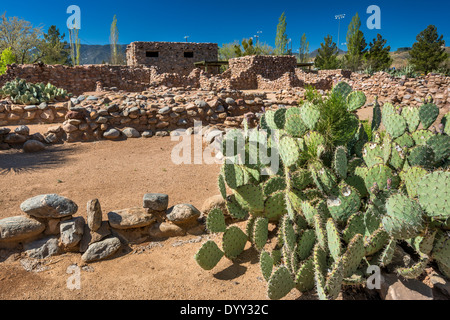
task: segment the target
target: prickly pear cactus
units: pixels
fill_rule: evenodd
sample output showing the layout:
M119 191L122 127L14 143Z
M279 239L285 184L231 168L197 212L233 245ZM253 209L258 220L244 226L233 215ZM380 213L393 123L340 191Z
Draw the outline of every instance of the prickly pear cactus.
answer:
M267 132L263 147L272 147L271 155L280 162L278 167L269 169L260 153L253 163L235 161L223 165L219 180L219 190L226 200L230 215L248 220L245 234L232 227L224 227L222 218L216 211L207 221L209 231L224 232L222 249L207 241L195 257L200 266L211 269L224 256L230 259L237 258L248 240L260 254L261 275L267 282L267 293L270 299L281 299L294 289L304 292L315 289L320 299L336 299L343 285L358 285L365 282L366 267L371 264L386 268L391 262L397 247L407 245L417 252L417 259L411 268L398 268L397 273L406 278L419 277L431 261L435 261L444 275L450 275L448 231L450 227L449 184L450 178L448 170L450 150L449 136L446 132L448 116L444 116L439 130L429 130L436 119L436 106L430 103L418 108L400 108L388 103L381 105L375 101L372 125L360 123L348 140L330 139L331 124L324 126L328 103L353 116L355 111L366 103L362 92L353 92L348 84L341 82L332 89L326 100L305 102L299 107L265 111L258 126ZM244 135L232 132L228 141L244 141L241 155L249 156L252 129L246 128ZM270 238L269 224L276 224L277 237ZM275 245L270 252L267 244L273 241ZM243 157L232 154L230 158L237 160ZM227 187L233 192L227 195ZM227 148L237 152L238 148Z
M54 86L49 83L46 86L42 83L32 84L34 83L28 83L22 79L17 79L7 83L1 88L0 93L0 97L9 98L16 104L33 105L39 104L44 102L48 102L63 101L68 99L71 95L64 89L58 88Z

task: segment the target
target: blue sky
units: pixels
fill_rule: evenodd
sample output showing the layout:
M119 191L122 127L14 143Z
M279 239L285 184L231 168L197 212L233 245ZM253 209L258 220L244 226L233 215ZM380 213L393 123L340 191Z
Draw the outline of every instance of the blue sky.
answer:
M357 11L362 23L361 29L364 33L368 44L379 33L386 39L393 50L402 47L412 46L415 41L416 35L430 24L436 25L439 34L443 34L447 46L450 46L450 1L436 0L419 1L415 0L373 0L331 1L327 0L305 1L262 0L258 1L231 0L225 1L198 1L194 0L172 1L144 1L130 0L126 1L86 0L53 0L51 1L2 1L0 13L6 12L8 16L17 16L29 21L34 25L41 25L46 30L51 25L55 25L68 36L66 21L69 16L66 12L68 5L78 5L81 9L81 24L80 37L85 44L108 44L110 28L113 16L118 15L119 43L126 44L135 41L184 41L184 36L190 36L189 41L196 42L212 42L222 44L254 36L258 31L262 31L260 40L274 47L276 28L280 16L284 11L286 15L288 37L292 39L292 47L295 53L298 49L301 36L305 32L310 45L310 51L318 48L326 35L330 33L336 43L338 35L338 21L334 19L336 14L347 14L341 22L340 37L341 43L345 42L347 27ZM378 5L381 10L381 30L369 30L365 24L370 15L365 12L370 5ZM345 49L341 44L340 48Z

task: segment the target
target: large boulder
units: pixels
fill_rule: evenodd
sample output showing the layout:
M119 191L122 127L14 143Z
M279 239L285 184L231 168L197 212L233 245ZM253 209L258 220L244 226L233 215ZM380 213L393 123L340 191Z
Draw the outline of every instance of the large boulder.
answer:
M24 143L23 148L24 152L30 153L39 152L45 149L45 145L41 142L36 140L29 140Z
M108 238L104 240L91 244L84 254L81 257L84 262L93 262L106 259L110 257L116 253L120 249L121 245L120 240L116 237L111 237L113 238Z
M26 216L13 216L15 217L10 217L0 220L0 242L11 241L20 241L28 239L38 235L45 230L45 224L33 219Z
M60 196L56 194L47 194L45 195L41 195L25 200L20 206L21 210L29 215L42 218L60 218L73 215L77 212L78 206L71 200L67 198Z
M145 208L131 208L127 209L119 210L108 212L108 218L109 222L112 228L119 229L127 229L144 227L150 225L156 221L156 217L150 213L149 214Z

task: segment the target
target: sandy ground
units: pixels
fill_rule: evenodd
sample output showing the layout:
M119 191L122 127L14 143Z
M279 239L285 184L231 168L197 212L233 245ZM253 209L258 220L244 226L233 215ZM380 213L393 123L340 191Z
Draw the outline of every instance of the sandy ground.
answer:
M18 150L0 151L0 218L22 214L19 207L21 202L32 196L48 193L57 193L73 200L80 206L77 214L86 217L86 202L97 197L101 203L105 220L109 210L142 206L142 196L148 192L169 193L170 205L181 203L190 203L199 208L208 197L218 194L217 179L220 165L174 165L171 160L171 150L179 142L172 142L169 137L155 139L131 139L127 141L67 144L50 148L46 151L38 154L25 154ZM196 236L174 238L160 242L151 242L125 248L113 259L91 264L81 270L81 290L69 290L66 282L72 275L67 273L67 268L74 264L83 267L80 255L70 253L50 258L43 262L44 272L29 272L22 267L19 255L0 251L0 299L149 299L156 300L179 299L207 299L211 300L244 299L266 299L265 283L262 279L258 264L258 254L249 244L241 257L233 262L224 258L213 271L205 271L198 266L193 257L204 241L210 236L206 235L200 238ZM30 126L31 134L39 130L39 126Z
M243 254L233 262L224 257L212 271L205 271L198 266L193 257L204 241L212 237L220 245L220 236L205 235L174 238L159 242L150 242L123 248L113 259L87 265L83 264L80 254L70 253L50 258L42 262L40 272L26 271L22 263L27 262L20 254L0 250L0 300L15 299L69 299L90 300L94 299L173 300L267 300L265 283L259 270L258 253L248 243ZM26 154L19 150L0 151L0 219L22 214L19 206L27 198L41 194L56 193L74 200L80 206L77 214L86 217L86 202L97 197L101 201L104 217L111 210L142 206L142 198L145 193L165 193L169 195L170 206L181 203L189 203L201 209L203 203L208 197L219 194L217 186L217 177L220 169L220 165L175 165L171 160L172 149L178 142L171 141L170 137L161 138L155 137L148 139L133 139L117 142L108 141L68 144L50 147L46 151L36 154ZM73 275L67 273L68 268L74 265L80 266L81 288L74 290L68 289L67 282ZM366 292L350 291L344 291L343 299L372 299ZM295 290L283 299L316 299L315 294L302 294ZM36 132L45 133L47 125L29 126L32 134ZM367 108L360 111L360 118L370 117L371 109ZM246 223L238 223L242 229Z

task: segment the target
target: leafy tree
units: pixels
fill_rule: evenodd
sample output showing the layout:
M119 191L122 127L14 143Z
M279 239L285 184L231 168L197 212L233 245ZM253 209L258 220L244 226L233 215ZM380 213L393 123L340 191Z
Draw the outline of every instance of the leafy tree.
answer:
M332 41L332 35L328 35L324 38L325 42L321 44L321 48L318 49L318 53L316 57L314 62L316 67L323 70L330 69L334 69L338 68L339 64L338 59L338 49L336 43Z
M286 26L287 26L285 13L283 12L279 19L279 22L277 26L277 32L275 42L275 54L279 55L283 55L287 54L288 50L287 46L288 44L288 38L286 32Z
M7 65L12 64L16 62L16 58L11 49L12 48L8 48L4 50L3 51L0 56L0 75L6 73Z
M440 64L446 60L448 55L445 51L445 42L443 39L443 35L439 36L436 27L433 25L429 25L426 29L419 33L416 38L417 42L414 43L410 54L411 58L409 62L414 66L417 71L422 71L426 74L429 72L438 68Z
M300 46L299 51L299 62L303 63L308 62L309 58L309 42L307 42L306 34L304 33L301 38Z
M273 52L273 48L264 43L258 42L254 43L252 38L247 39L243 39L241 43L237 41L231 42L233 43L223 44L221 48L219 48L219 59L222 60L227 61L232 58L245 56L250 55L271 55Z
M39 49L38 57L43 63L52 65L55 64L70 64L70 57L69 53L68 44L64 39L66 34L61 35L58 28L54 25L49 27L49 28L46 34L43 35L42 43Z
M392 64L393 60L390 55L390 46L386 46L387 40L383 39L381 35L377 33L377 37L369 44L369 48L365 55L366 63L368 68L375 72L383 70L390 68L391 64Z
M348 52L344 57L344 62L346 67L353 71L357 71L362 65L364 55L366 51L366 44L363 32L360 30L361 22L358 13L352 18L352 19L349 25L346 39Z
M30 22L24 20L17 17L7 17L6 12L0 16L0 50L4 50L10 47L17 60L17 62L21 64L35 62L36 47L38 49L41 43L42 31L42 27L33 27Z
M227 61L232 58L235 58L236 56L236 51L235 46L240 46L239 42L236 40L235 42L229 43L222 44L222 45L219 49L219 60L223 61Z

